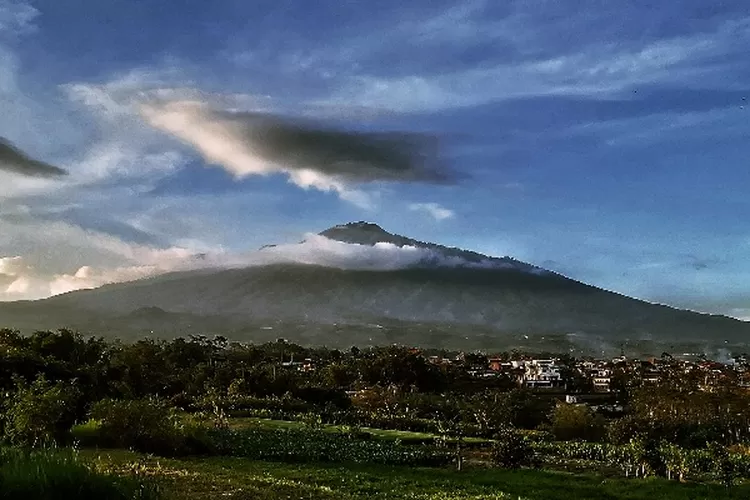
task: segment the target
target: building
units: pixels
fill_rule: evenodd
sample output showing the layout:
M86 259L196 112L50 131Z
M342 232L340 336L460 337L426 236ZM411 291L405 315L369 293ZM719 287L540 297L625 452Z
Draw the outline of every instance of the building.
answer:
M610 392L611 381L612 373L610 369L606 368L600 368L592 371L592 382L594 390L600 392Z
M560 368L553 359L549 359L541 360L535 359L525 363L525 369L523 377L523 385L528 388L537 389L547 389L562 386L562 377L560 372Z

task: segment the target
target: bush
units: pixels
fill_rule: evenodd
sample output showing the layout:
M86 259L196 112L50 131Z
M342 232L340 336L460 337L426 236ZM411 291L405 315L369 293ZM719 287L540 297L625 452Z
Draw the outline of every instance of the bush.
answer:
M176 455L185 453L185 436L176 413L164 401L156 399L143 399L139 400L104 400L95 404L91 411L91 418L98 422L96 434L98 446L106 447L131 448L139 451L164 455ZM79 435L83 429L77 428L76 431ZM93 421L90 426L94 426Z
M605 437L606 425L604 419L591 410L588 406L582 405L577 405L560 402L556 406L551 419L551 431L554 435L556 439L563 441L581 439L587 441L600 441Z
M434 466L444 465L450 462L452 458L449 453L426 446L404 446L395 441L383 440L358 439L352 435L310 430L292 430L268 429L260 427L236 431L218 429L209 431L210 439L214 444L216 453L258 460L271 460L289 462L336 462L369 463L388 465Z
M497 433L494 437L494 441L491 454L492 462L499 467L513 469L525 466L535 466L537 462L535 452L532 447L523 436L519 435L514 429L507 429Z
M71 436L73 441L76 446L85 447L95 447L101 443L100 431L101 421L93 419L90 419L83 423L74 425L71 430Z
M19 383L15 392L3 402L2 408L4 412L2 419L3 435L5 440L11 444L25 446L44 446L63 443L69 439L69 431L76 419L77 404L81 396L80 391L73 386L60 383L52 384L41 376L29 385Z
M15 449L0 449L0 495L5 500L52 500L83 499L112 500L154 500L159 497L157 488L150 483L136 478L125 478L106 473L98 472L85 465L72 452L57 450L23 451Z
M709 443L707 450L712 462L714 471L718 479L729 489L734 483L738 470L736 463L732 459L727 449L719 443Z
M234 394L227 397L227 407L232 410L233 414L237 412L259 410L267 410L272 412L287 413L305 413L313 410L314 406L303 400L292 397L288 395L284 397L266 397L264 398L252 396ZM206 409L201 407L201 401L197 406L202 409Z
M629 415L612 421L607 430L607 440L613 444L624 444L633 438L657 441L664 441L688 448L705 448L708 442L726 442L726 434L721 427L711 423L704 424L681 421L671 421L641 418L636 415Z
M651 425L647 422L634 416L629 415L615 420L610 423L607 429L607 441L612 444L617 445L624 445L634 438L642 438L650 434Z

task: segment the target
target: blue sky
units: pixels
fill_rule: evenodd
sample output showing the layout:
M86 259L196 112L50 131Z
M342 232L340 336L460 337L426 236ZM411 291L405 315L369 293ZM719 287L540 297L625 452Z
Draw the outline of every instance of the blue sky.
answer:
M30 156L69 171L64 179L34 178L0 170L0 299L12 300L169 270L201 252L220 260L267 243L297 242L303 234L351 220L373 220L392 232L496 255L510 255L611 290L677 306L750 318L750 199L750 139L750 7L746 1L606 2L585 0L574 4L546 0L445 2L275 1L0 0L0 134ZM345 130L374 132L407 131L439 138L441 162L460 175L455 183L435 183L418 180L333 180L314 170L303 180L286 168L240 167L231 144L218 144L208 134L218 117L168 103L189 103L321 122ZM157 98L164 104L143 111L143 103Z

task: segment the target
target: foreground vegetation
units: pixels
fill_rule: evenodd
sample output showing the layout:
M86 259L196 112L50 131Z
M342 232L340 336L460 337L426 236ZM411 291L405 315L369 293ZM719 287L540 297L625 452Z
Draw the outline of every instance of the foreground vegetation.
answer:
M218 495L233 498L419 498L423 499L536 498L748 498L750 473L750 394L738 387L717 385L704 392L690 381L667 377L661 384L644 385L633 379L622 380L615 396L625 414L612 415L560 401L560 395L517 389L510 380L471 377L472 355L450 366L432 364L417 352L397 347L347 352L305 349L282 342L258 346L231 344L224 339L197 338L167 342L110 343L71 332L39 332L27 337L11 330L0 330L0 425L2 498L50 499L93 496L104 499L158 498L160 485L167 498L201 498ZM281 361L290 356L315 356L317 367ZM71 446L82 449L82 456L54 449Z
M172 459L156 458L125 452L89 452L90 459L102 467L127 473L135 468L156 479L163 485L165 498L192 500L215 498L272 500L281 499L351 499L396 500L405 499L436 500L515 500L624 499L633 500L742 499L750 497L750 487L740 486L730 490L715 484L685 484L661 479L627 480L592 474L575 474L529 470L470 469L462 472L444 469L347 464L292 464L246 460L235 458L204 458Z
M115 450L84 450L79 453L68 450L45 450L29 452L5 449L0 452L0 499L49 500L71 498L113 500L188 500L210 498L269 500L308 499L384 499L461 500L525 499L529 500L586 499L741 499L750 496L750 485L740 485L730 490L718 484L687 484L655 478L633 481L590 473L582 474L533 470L511 470L474 468L459 472L451 469L359 464L286 463L250 460L232 457L167 458Z
M119 471L97 469L70 450L40 450L34 451L4 448L0 448L0 498L8 500L94 499L113 500L155 500L160 497L157 487L152 481Z

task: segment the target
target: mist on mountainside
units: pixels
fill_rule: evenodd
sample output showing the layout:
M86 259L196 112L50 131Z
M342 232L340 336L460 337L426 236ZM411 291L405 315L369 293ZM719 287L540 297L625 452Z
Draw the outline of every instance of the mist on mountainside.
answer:
M357 344L398 343L458 348L493 348L532 342L588 352L611 351L624 344L702 342L711 345L742 341L750 334L750 324L724 317L705 315L648 303L597 288L508 257L497 258L394 235L373 224L361 222L332 227L297 244L270 246L249 254L228 267L215 267L170 273L146 279L66 294L40 301L1 305L0 316L7 325L31 329L69 326L101 333L131 337L152 332L168 337L198 333L223 333L244 341L284 337L294 341L339 346Z

